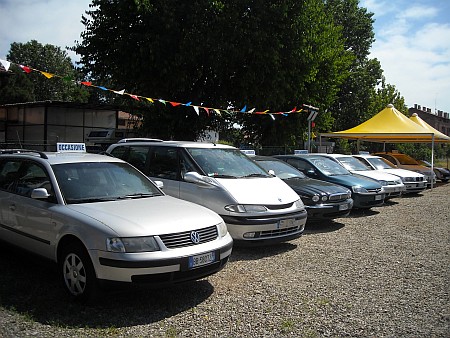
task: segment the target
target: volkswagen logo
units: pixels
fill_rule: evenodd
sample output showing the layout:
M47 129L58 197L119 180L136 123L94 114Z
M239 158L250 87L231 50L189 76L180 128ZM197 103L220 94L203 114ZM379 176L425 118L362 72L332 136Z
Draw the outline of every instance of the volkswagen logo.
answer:
M198 244L200 241L200 234L196 231L192 231L190 234L191 241L196 244Z

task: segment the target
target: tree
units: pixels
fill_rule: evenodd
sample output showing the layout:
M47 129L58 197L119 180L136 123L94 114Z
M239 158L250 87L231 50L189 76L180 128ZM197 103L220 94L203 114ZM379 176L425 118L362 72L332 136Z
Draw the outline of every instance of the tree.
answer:
M288 111L304 102L325 107L333 102L340 85L345 78L350 59L344 47L339 30L324 11L323 0L255 0L248 2L237 0L220 1L198 0L183 2L172 0L121 1L93 0L91 8L82 19L85 29L82 35L83 41L76 44L72 49L80 55L84 73L100 83L146 96L219 108L233 107L238 110L245 106L255 107L259 110ZM201 129L213 125L219 125L224 130L233 131L232 124L238 122L246 136L256 142L286 142L280 133L297 135L305 127L303 115L273 120L268 116L257 116L246 114L215 114L212 121L206 118L196 125ZM191 108L185 113L191 115L180 123L179 115L165 107L157 114L146 114L151 135L164 128L172 130L176 138L187 125L199 117Z
M377 59L370 59L368 58L374 38L372 13L367 12L366 8L359 7L359 0L324 0L326 5L327 12L334 17L334 23L340 26L345 40L345 49L351 53L354 57L353 62L349 70L349 76L340 88L338 100L335 101L330 107L336 120L334 127L335 130L343 130L354 126L366 120L378 112L370 109L373 107L371 99L374 95L376 90L376 86L380 83L382 75L382 70L381 65Z
M86 101L89 92L77 85L75 81L79 75L67 53L58 47L49 44L45 45L40 44L35 39L27 43L12 43L7 58L10 62L30 67L37 70L51 73L66 78L54 77L47 79L40 73L33 71L28 74L24 74L18 66L12 65L10 69L14 71L14 75L8 77L1 82L0 93L1 103L10 103L36 101L51 100L82 102Z

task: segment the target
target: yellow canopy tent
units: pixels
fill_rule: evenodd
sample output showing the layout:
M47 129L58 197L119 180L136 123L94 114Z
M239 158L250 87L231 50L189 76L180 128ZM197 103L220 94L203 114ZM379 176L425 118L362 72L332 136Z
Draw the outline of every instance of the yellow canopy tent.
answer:
M429 126L432 130L421 125L415 122L400 112L391 103L387 107L368 120L355 127L342 131L330 133L324 133L320 134L320 143L322 137L352 139L358 141L358 149L360 140L371 142L388 143L432 143L432 154L431 158L432 170L434 165L434 142L450 142L450 138Z
M350 139L384 143L431 143L438 140L442 142L450 142L450 137L438 132L437 130L432 131L416 123L396 109L391 103L387 107L368 120L355 127L342 131L330 133L322 133L319 137L326 137Z
M440 132L431 126L422 119L419 117L417 113L413 113L410 119L419 125L433 133L434 133L435 136L439 136L439 138L435 138L435 142L450 142L450 137Z

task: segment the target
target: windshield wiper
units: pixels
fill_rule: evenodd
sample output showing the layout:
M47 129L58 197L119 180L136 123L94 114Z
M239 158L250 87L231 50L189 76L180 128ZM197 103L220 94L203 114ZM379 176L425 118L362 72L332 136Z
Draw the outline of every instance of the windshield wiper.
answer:
M211 177L218 178L231 178L235 179L238 177L231 175L219 174L215 174Z
M139 198L153 197L160 194L150 193L133 193L135 194L130 194L123 196L117 198L120 199L125 199L130 198L128 199Z
M244 177L242 178L258 177L267 177L269 176L264 174L258 173L251 173L253 174L249 174L241 177Z

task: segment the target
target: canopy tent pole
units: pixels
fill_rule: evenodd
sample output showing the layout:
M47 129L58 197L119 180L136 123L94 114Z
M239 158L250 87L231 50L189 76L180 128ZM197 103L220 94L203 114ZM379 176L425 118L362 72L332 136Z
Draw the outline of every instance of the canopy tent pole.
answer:
M434 164L434 138L435 136L433 132L432 137L432 146L431 163L431 189L433 189L433 182Z

